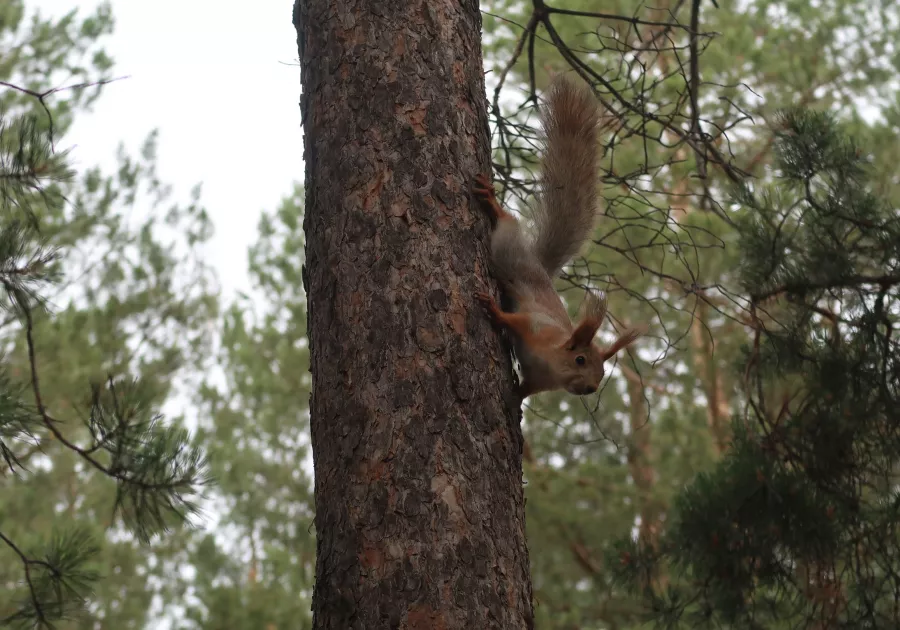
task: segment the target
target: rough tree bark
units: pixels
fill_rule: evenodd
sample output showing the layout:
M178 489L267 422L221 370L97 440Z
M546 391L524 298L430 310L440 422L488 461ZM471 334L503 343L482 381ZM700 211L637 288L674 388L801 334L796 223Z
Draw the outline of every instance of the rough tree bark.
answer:
M509 356L472 297L475 291L496 288L487 271L488 220L467 190L474 174L489 171L489 135L480 40L481 19L477 0L437 3L426 0L297 0L294 12L302 74L301 114L304 122L306 270L312 371L311 430L315 469L317 560L313 608L315 629L521 629L533 627L529 564L525 539L522 476L522 440Z

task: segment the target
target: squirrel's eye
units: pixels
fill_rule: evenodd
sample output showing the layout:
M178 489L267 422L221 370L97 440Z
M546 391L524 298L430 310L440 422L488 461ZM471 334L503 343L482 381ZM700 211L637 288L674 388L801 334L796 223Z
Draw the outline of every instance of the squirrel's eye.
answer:
M584 356L578 355L575 360L576 362L579 366L583 366L584 365L586 360Z

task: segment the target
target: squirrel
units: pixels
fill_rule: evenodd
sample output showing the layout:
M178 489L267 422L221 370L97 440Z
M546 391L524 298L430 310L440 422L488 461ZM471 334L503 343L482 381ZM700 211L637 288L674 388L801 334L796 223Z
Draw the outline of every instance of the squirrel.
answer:
M597 213L598 143L602 118L592 90L561 77L552 84L546 97L546 108L541 117L543 141L539 189L534 210L536 229L531 239L525 235L518 220L498 204L489 175L475 176L472 192L491 216L493 228L491 240L491 265L493 274L513 303L513 312L503 312L491 295L481 292L474 295L495 325L513 332L514 349L523 373L518 393L523 399L535 393L562 389L579 396L595 393L605 373L604 363L643 334L643 329L629 328L609 347L601 348L592 341L607 313L607 296L588 291L582 304L577 324L573 324L559 295L553 285L553 279L569 261L578 254L594 229Z

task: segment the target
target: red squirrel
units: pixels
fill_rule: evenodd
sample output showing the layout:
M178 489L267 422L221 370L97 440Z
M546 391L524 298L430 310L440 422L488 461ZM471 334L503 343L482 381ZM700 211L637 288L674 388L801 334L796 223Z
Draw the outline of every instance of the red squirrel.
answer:
M563 389L575 395L587 395L596 391L604 375L604 363L639 337L644 331L636 328L627 329L610 347L600 348L593 340L607 313L607 296L587 291L577 324L572 323L552 280L568 262L578 254L593 231L597 214L599 160L597 151L602 118L594 96L587 87L559 77L550 88L542 117L543 145L539 191L534 209L536 229L530 239L525 235L518 220L498 204L490 178L486 175L477 175L472 190L492 217L491 270L513 303L513 312L503 312L492 296L481 292L474 294L495 325L506 328L513 333L515 350L523 376L519 391L522 398L541 392Z

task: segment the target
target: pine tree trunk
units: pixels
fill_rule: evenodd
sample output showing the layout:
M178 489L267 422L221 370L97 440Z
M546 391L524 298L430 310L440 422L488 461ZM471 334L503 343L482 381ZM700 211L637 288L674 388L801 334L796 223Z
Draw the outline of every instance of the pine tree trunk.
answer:
M316 630L533 628L529 564L525 539L521 432L509 356L472 297L476 290L497 290L487 271L488 220L467 190L477 172L489 172L489 141L480 39L481 20L477 0L451 3L331 0L297 0L294 14L302 73L301 113L304 121L306 270L312 375L311 429L315 468L317 559L313 611Z
M708 305L702 301L698 301L691 327L691 336L696 372L707 400L707 415L708 423L713 439L717 455L722 456L729 446L730 434L730 410L729 401L721 375L722 367L715 355L715 343L711 337L715 332L708 327L709 311Z
M660 506L654 495L656 472L653 466L652 445L652 425L649 417L643 384L636 373L634 378L627 378L627 389L629 396L630 422L629 441L627 459L631 475L637 491L637 498L641 522L638 533L640 543L654 550L658 549L659 537L661 527L660 518ZM668 585L668 578L660 567L652 567L653 575L648 575L657 587ZM651 586L648 582L643 586Z

